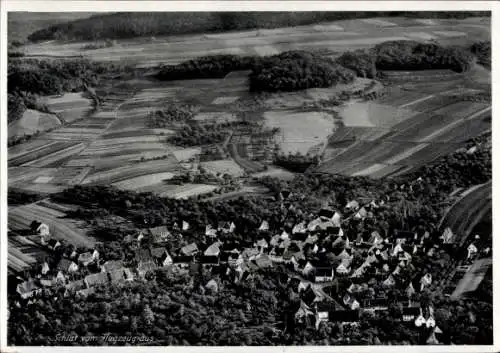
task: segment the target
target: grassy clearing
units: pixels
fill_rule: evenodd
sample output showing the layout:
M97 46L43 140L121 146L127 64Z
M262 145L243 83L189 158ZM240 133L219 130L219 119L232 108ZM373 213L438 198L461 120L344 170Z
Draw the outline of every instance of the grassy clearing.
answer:
M165 180L170 179L174 176L174 173L168 172L162 172L164 173L159 173L147 175L142 176L125 180L112 184L113 185L119 188L127 190L136 190L152 185L160 183Z
M42 132L43 131L54 128L61 125L61 121L53 114L44 113L31 109L27 109L23 115L20 119L15 121L8 126L8 138L15 136L31 135L38 131Z
M200 166L212 173L217 174L228 174L237 177L244 175L244 171L237 163L230 159L226 160L221 160L205 162L200 163Z

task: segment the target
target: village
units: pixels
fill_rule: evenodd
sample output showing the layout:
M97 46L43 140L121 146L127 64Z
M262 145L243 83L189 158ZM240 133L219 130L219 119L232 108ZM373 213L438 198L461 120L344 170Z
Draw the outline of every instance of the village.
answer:
M350 238L344 230L377 217L385 208L384 200L372 200L364 205L353 199L341 211L325 206L299 223L271 230L267 220L263 220L255 233L253 244L239 244L230 241L231 234L237 231L234 221L220 222L216 225L206 225L205 234L199 236L200 242L185 242L182 234L190 229L189 219L177 224L143 229L122 239L123 245L133 250L133 258L109 260L108 254L99 252L97 248L85 249L65 247L52 236L48 225L39 220L31 222L30 235L24 237L38 244L49 253L49 257L23 278L18 276L16 307L28 305L37 297L50 289L64 289L64 296L85 298L94 293L101 286L120 286L132 281L150 281L158 270L166 271L169 276L194 276L200 273L212 278L204 284L205 289L216 293L227 280L233 283L253 280L254 274L281 266L288 277L287 284L300 296L300 308L294 313L297 324L319 328L322 322L333 322L354 327L358 324L361 312L375 312L388 311L391 304L395 304L400 308L398 320L427 334L427 344L437 344L441 330L435 322L433 306L421 305L420 294L427 290L434 290L444 281L427 266L415 265L438 260L447 247L452 245L456 236L448 228L435 240L429 229L422 228L415 232L397 231L391 234L382 234L377 231L359 232L357 238ZM463 267L468 267L479 257L488 256L490 249L482 244L477 234L460 260ZM293 193L282 191L279 196L283 207L292 207Z

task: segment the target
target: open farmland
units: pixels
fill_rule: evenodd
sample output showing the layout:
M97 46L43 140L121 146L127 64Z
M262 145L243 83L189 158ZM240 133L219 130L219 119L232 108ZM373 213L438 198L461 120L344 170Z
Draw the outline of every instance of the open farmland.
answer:
M15 207L10 207L8 212L9 216L8 223L9 229L18 230L28 229L33 220L42 220L49 225L53 237L57 239L63 240L69 244L73 244L77 246L92 247L95 241L93 238L86 236L86 229L79 224L77 222L65 217L65 213L43 206L41 206L35 203L27 205Z
M8 125L8 137L28 135L31 135L37 132L40 132L55 128L61 125L61 122L58 117L54 114L43 113L32 109L27 109L24 113L21 119L15 121Z

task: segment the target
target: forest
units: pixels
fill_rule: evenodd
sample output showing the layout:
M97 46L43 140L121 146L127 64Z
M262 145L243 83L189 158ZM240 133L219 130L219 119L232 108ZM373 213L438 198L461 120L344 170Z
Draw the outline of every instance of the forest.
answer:
M34 42L48 40L88 40L130 38L141 36L171 35L182 34L203 33L254 29L306 25L320 22L375 17L414 17L437 18L463 18L479 16L490 16L491 12L485 11L408 12L400 11L383 12L379 11L367 12L311 12L202 12L198 13L186 12L154 12L98 14L91 17L54 25L36 31L28 36L28 40Z
M444 47L437 44L422 43L414 41L388 41L375 46L372 53L376 56L376 66L378 70L415 70L438 69L450 69L457 72L464 72L469 70L473 61L473 56L469 51L456 47Z
M478 63L484 66L489 69L491 69L491 41L480 41L482 42L477 42L472 44L470 48L470 51L477 57L478 61Z
M176 122L185 122L192 119L195 116L191 108L186 106L181 106L177 104L169 104L163 108L159 110L154 111L148 114L147 121L148 126L152 128L164 128Z

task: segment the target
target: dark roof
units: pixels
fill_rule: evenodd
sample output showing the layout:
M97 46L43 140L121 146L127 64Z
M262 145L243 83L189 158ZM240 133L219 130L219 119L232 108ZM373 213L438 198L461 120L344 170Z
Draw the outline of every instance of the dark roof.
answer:
M156 258L160 258L166 253L166 249L163 247L157 247L159 248L155 248L151 249L151 255Z
M49 240L48 243L49 246L53 247L59 243L56 239L53 238Z
M189 263L193 261L194 260L193 256L188 256L180 255L182 256L177 256L173 258L173 262L176 263Z
M323 217L331 219L334 216L335 212L334 210L324 208L320 210L318 214L319 217Z
M151 260L152 259L150 250L148 249L137 249L135 253L135 258L137 261L138 262Z
M410 307L403 307L402 314L403 315L414 315L416 316L420 314L420 307L414 306Z
M107 273L104 273L100 272L102 273L98 273L87 275L85 278L85 280L88 284L90 286L101 284L106 284L108 280Z
M206 264L216 264L220 261L219 260L218 256L205 256L205 255L201 257L200 262Z
M316 276L332 276L333 268L331 267L319 267L321 268L316 268L315 275Z
M110 279L112 283L117 283L125 281L126 277L125 276L124 269L122 268L115 270L108 272L109 274Z
M69 266L74 262L64 258L62 259L61 259L57 265L57 270L63 271L67 271L69 267Z
M329 319L330 321L339 322L358 322L360 319L360 315L359 310L337 310L329 312Z

